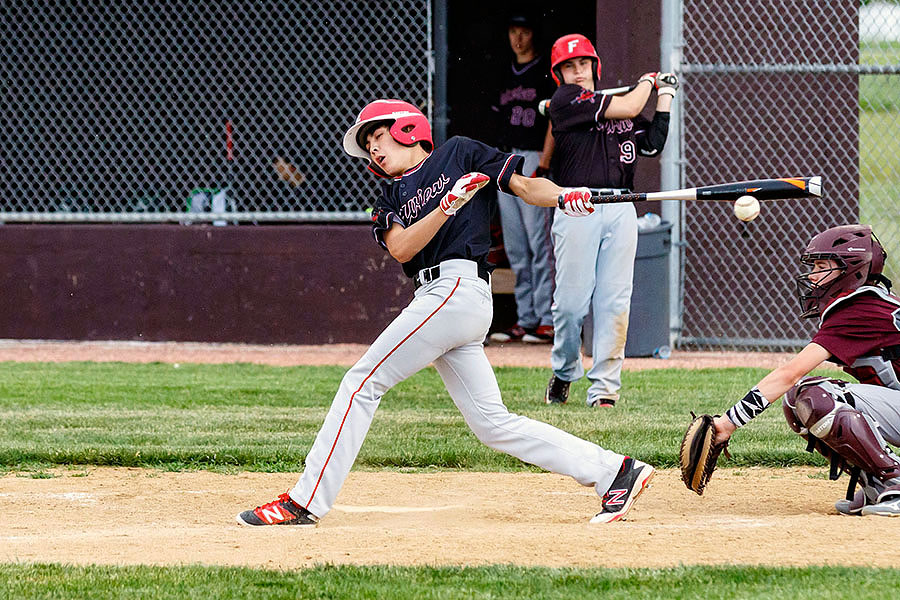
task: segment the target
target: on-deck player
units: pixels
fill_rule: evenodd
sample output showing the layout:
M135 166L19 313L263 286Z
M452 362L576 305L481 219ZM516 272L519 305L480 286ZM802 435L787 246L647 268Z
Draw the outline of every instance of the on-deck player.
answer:
M612 406L619 397L638 233L636 211L632 203L598 205L587 219L574 219L557 211L552 228L556 261L555 288L552 310L555 334L551 357L553 373L545 392L546 403L563 403L567 401L570 383L581 378L584 372L581 356L582 326L590 308L593 312L592 365L587 375L591 383L586 397L589 406ZM553 77L559 86L551 99L550 114L555 146L552 162L553 179L563 185L607 188L610 193L628 193L633 184L635 161L640 156L657 156L663 148L668 133L669 113L677 82L673 75L649 73L642 76L633 90L621 96L604 95L596 90L600 79L600 60L591 42L580 33L560 37L551 48L551 69ZM639 117L655 85L659 88L656 109L652 122Z
M487 181L534 204L554 207L561 198L569 214L589 214L581 196L544 179L521 176L522 157L504 153L466 137L455 137L434 149L429 121L415 106L398 100L377 100L366 106L343 138L346 153L368 160L368 169L384 179L382 197L374 204L373 225L374 238L399 262L415 287L414 298L345 375L306 460L304 471L294 488L268 504L240 513L236 520L245 525L314 525L331 509L362 444L382 396L396 384L433 363L470 429L487 445L545 469L570 476L585 486L592 486L602 498L600 511L591 522L610 522L622 517L651 479L655 469L644 463L602 448L542 422L510 413L503 403L495 376L481 344L492 321L491 266L486 260L490 244L489 219L494 204L476 193Z
M783 411L791 428L807 440L809 451L817 450L831 460L833 480L844 470L852 474L846 498L835 503L836 509L843 514L900 516L900 459L887 444L900 445L900 298L889 293L892 282L881 274L887 254L868 225L847 225L829 229L812 238L800 260L811 269L797 278L797 289L803 317L820 317L819 328L812 341L789 362L768 374L737 403L716 420L717 442L727 441L737 428L746 424L784 394ZM821 377L805 377L825 360L836 363L861 382L857 384ZM862 488L855 492L857 480Z

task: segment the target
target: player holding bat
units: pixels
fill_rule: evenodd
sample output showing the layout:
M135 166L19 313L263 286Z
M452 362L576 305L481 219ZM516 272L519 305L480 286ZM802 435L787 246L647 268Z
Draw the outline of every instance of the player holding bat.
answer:
M544 398L547 403L566 403L570 384L584 375L581 357L581 331L590 307L593 311L592 368L586 373L591 382L587 395L588 406L612 406L618 398L628 323L638 231L634 204L627 203L592 205L590 188L602 188L604 193L628 194L633 184L635 162L639 156L658 156L667 140L670 104L676 92L677 80L673 74L646 73L629 93L619 96L597 92L601 67L599 57L588 39L576 33L558 38L551 50L551 74L559 86L551 99L549 111L556 146L551 167L555 182L574 187L580 198L572 203L586 218L577 219L558 211L552 227L556 265L553 317L555 333L551 362L553 370ZM655 87L657 91L656 112L651 123L639 117Z
M374 203L373 220L374 239L397 260L415 287L414 298L345 375L305 462L304 472L295 486L272 502L238 514L237 521L245 525L314 525L331 509L357 455L383 395L395 385L433 363L469 428L488 446L545 469L570 476L583 485L593 487L601 498L601 510L591 521L599 524L621 519L654 474L652 466L605 449L541 422L510 413L503 403L497 381L482 344L492 320L491 266L486 259L490 244L489 221L496 199L477 192L488 183L534 204L551 207L562 201L566 214L580 214L571 204L581 193L561 188L547 179L522 176L522 156L504 153L471 139L457 136L434 149L429 121L415 106L398 100L378 100L366 106L342 141L346 153L366 160L370 170L384 179L383 196ZM537 519L547 518L538 510Z

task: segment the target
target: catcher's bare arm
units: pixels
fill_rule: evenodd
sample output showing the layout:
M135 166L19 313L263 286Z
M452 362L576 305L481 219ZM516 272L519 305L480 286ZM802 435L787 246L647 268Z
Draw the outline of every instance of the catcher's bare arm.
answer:
M684 436L680 451L682 479L688 488L701 496L716 467L719 454L724 451L733 432L760 414L773 402L782 396L802 378L830 357L830 353L817 343L810 343L788 363L779 367L768 374L739 401L721 416L702 415L694 418Z
M764 377L747 395L724 414L715 419L717 443L725 443L735 430L756 416L770 404L776 401L801 379L831 357L830 353L817 343L810 343L786 364L777 368ZM754 408L760 405L754 396L761 398L765 403L759 411Z

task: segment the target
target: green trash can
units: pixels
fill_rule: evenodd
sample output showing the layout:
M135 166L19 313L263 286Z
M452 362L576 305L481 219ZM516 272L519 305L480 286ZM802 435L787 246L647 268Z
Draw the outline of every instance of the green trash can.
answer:
M625 350L625 357L646 357L669 358L671 351L669 344L669 253L671 245L671 223L664 221L657 226L639 231L634 270L633 288L630 307L630 315ZM592 355L591 341L592 337L592 313L584 321L582 351L587 357Z

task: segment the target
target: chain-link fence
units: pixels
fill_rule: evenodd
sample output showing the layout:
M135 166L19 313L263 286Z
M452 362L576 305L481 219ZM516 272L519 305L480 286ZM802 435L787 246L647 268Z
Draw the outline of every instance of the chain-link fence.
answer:
M236 220L321 219L359 219L377 192L373 178L363 177L360 163L342 154L341 136L364 104L376 97L402 97L431 113L431 2L419 0L360 2L349 0L231 0L227 2L135 1L65 1L11 0L0 3L0 76L4 90L0 102L0 220L189 220L211 210Z
M890 254L888 274L900 283L900 212L897 192L900 181L900 5L897 1L862 3L857 0L751 0L735 3L683 0L682 58L680 68L683 77L682 182L686 187L753 178L813 175L823 176L823 199L765 203L761 217L746 225L733 217L730 206L687 202L682 210L683 250L683 307L679 345L697 347L750 346L762 349L786 349L806 344L814 324L800 321L793 278L800 272L799 255L811 236L829 227L858 221L871 224Z
M403 97L433 114L432 2L420 0L394 0L390 2L251 0L205 3L158 0L114 2L11 0L0 4L0 221L184 221L215 218L238 221L363 219L378 184L341 150L341 135L365 103L375 97ZM799 268L797 256L812 235L829 226L858 221L872 224L890 254L887 275L900 283L900 1L748 0L736 3L680 0L676 68L684 84L676 106L682 113L679 166L681 187L771 176L822 175L825 192L823 199L766 203L762 216L747 225L734 219L727 204L682 203L677 221L682 239L677 344L695 347L747 346L771 349L793 348L805 342L813 326L798 319L792 279Z

